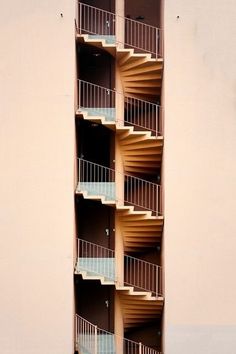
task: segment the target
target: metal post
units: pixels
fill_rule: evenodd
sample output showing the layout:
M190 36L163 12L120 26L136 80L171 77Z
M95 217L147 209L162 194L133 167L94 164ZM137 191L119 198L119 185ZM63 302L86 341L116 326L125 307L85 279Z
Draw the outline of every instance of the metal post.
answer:
M139 354L142 354L142 344L143 343L139 342Z
M80 186L81 172L81 160L82 159L78 158L79 169L78 174L78 189L80 192Z
M80 246L80 240L81 239L77 238L77 269L79 269L79 260Z
M158 275L159 271L159 267L157 265L156 268L156 295L158 298L159 294L159 273Z
M81 81L79 80L78 79L79 83L79 87L78 94L79 96L78 107L80 111L81 105Z
M156 109L156 138L158 135L158 119L159 113L158 115L159 111L159 106L157 106Z
M97 326L95 326L95 336L94 340L95 338L94 347L94 354L97 354L98 353L97 338Z
M81 7L82 7L81 3L79 3L79 26L78 31L79 29L79 33L80 35L82 31L81 26L82 28L82 11Z
M78 320L76 315L75 317L75 339L76 337L75 345L75 349L78 350Z
M158 39L159 41L158 34L158 28L156 28L156 60L158 57Z

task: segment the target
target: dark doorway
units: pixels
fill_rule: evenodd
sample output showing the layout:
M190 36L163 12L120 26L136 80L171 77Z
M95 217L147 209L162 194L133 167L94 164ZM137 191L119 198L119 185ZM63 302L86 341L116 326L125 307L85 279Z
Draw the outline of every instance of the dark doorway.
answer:
M161 0L148 0L150 1L142 0L125 0L125 16L134 20L156 27L160 28L160 18L161 4Z
M101 204L101 203L84 199L81 197L76 199L76 217L78 228L78 234L79 238L96 244L114 250L114 210L110 207Z
M154 324L145 324L145 326L137 328L130 328L126 333L126 338L127 338L136 342L141 342L145 345L158 351L161 351L161 334L162 326L161 319L157 319L156 323Z
M82 45L78 47L79 54L79 78L84 81L88 82L110 89L114 89L115 85L115 65L114 58L108 53L101 49L94 47L86 45Z
M113 12L115 11L115 0L83 0L79 2L98 8L106 11Z
M110 332L114 332L114 291L113 287L109 286L102 286L99 281L94 281L84 280L79 276L75 279L76 299L76 313L90 322L96 325L100 328Z
M114 136L114 132L100 124L94 123L80 119L76 121L77 131L77 137L78 147L77 156L91 162L107 167L113 168L114 152L114 143L115 141Z

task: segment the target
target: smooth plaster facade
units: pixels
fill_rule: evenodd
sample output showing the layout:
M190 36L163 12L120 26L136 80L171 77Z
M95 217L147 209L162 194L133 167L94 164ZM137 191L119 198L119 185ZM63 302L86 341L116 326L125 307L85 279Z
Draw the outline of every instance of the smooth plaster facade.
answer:
M0 276L1 280L0 303L0 353L5 354L19 353L26 354L58 354L73 353L73 285L74 185L74 82L75 72L74 13L75 5L73 1L38 1L26 0L20 1L2 2L0 16L1 29L0 36L1 48L0 71L1 75L0 108L0 155L1 173L0 196Z
M25 1L4 2L1 8L1 50L0 71L1 75L0 110L1 207L0 220L1 243L0 250L1 294L0 346L2 354L23 353L64 354L73 352L73 251L74 217L73 195L74 189L74 101L75 55L74 27L75 5L73 1ZM165 272L165 307L164 354L234 354L236 350L236 286L234 274L235 268L236 228L235 224L236 176L235 162L236 142L236 69L235 65L236 47L236 7L234 1L221 2L208 0L197 2L165 0L164 8L165 54L164 96L165 118L165 149L164 160L165 210L164 258Z
M235 222L236 206L236 70L235 62L236 58L236 6L234 1L178 1L166 0L165 5L165 19L164 23L165 37L165 98L164 102L165 112L165 153L164 157L165 183L165 321L165 354L234 354L236 350L236 289L235 272L236 226Z

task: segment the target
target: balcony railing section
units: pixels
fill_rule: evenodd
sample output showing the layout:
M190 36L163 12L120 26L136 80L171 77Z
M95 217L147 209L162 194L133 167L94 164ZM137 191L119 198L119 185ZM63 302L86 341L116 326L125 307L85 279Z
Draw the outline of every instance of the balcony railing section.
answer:
M102 196L107 200L121 203L123 205L134 206L135 210L142 210L151 211L154 216L158 216L162 214L161 205L161 186L157 184L132 176L120 173L110 168L79 158L78 159L78 179L77 192L85 192L89 195L98 196ZM117 175L123 176L124 184L124 200L116 194L116 185L115 180Z
M105 39L109 39L109 36L115 36L116 16L114 13L104 10L79 2L78 5L78 20L77 29L80 34L88 34L100 37L104 37Z
M115 122L120 125L133 126L135 130L151 131L152 136L159 136L163 134L162 113L162 106L143 100L131 97L110 89L81 80L78 80L78 93L79 91L78 108L79 111L86 111L89 116L104 116L106 121ZM117 117L116 116L116 103L117 99L122 102L124 102L124 109L123 120Z
M141 210L144 209L152 211L152 213L156 214L160 214L161 206L160 185L151 182L135 177L128 175L124 175L125 182L124 189L124 201L126 205L134 205L136 208Z
M115 171L115 170L80 158L78 160L78 184L77 189L80 191L85 191L89 195L93 195L104 196L108 200L116 201Z
M77 243L77 254L78 256L76 265L76 269L78 272L85 271L89 275L95 275L104 277L107 280L114 281L116 280L115 263L115 255L114 251L104 247L95 244L78 238Z
M78 80L78 91L79 95L78 104L78 109L82 111L86 111L90 116L104 116L107 121L116 121L115 113L116 95L116 91L102 87L82 80Z
M125 285L134 287L137 290L143 290L151 293L156 297L163 296L162 281L162 267L154 264L125 254L124 257L124 278L122 275L123 283L119 284L118 276L115 265L115 251L93 243L78 238L77 243L77 260L75 268L76 272L81 272L85 271L88 275L102 276L107 280L115 281L119 285Z
M150 53L155 58L162 57L163 53L162 44L162 30L156 27L125 17L85 4L78 2L78 17L76 22L78 34L87 34L92 38L98 38L105 39L107 43L114 43L121 44L127 48L133 48L140 52ZM124 39L119 41L116 37L116 26L118 25L124 27Z
M75 319L75 349L82 353L97 354L102 354L106 353L113 354L119 353L126 354L163 354L155 350L140 343L135 342L122 337L116 335L110 332L104 330L93 324L82 317L76 314Z
M162 119L163 115L163 111L161 106L157 104L125 95L124 98L125 108L124 117L124 121L125 125L129 125L134 126L135 130L146 130L151 132L153 136L159 136L163 135L163 124Z
M154 264L131 256L125 255L124 260L124 284L127 285L133 286L138 289L147 291L152 292L153 295L157 297L159 296L163 296L162 281L162 267Z

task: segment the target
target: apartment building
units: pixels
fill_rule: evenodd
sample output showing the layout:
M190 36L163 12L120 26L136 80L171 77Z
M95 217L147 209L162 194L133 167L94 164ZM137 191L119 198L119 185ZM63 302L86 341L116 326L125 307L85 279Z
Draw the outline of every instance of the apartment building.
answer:
M235 139L235 104L236 8L234 2L206 1L140 0L32 1L14 1L2 3L0 17L1 58L0 65L1 102L0 157L1 164L0 221L1 238L0 257L1 287L0 352L4 354L126 353L137 354L234 354L236 350L235 263L235 202L236 198Z

